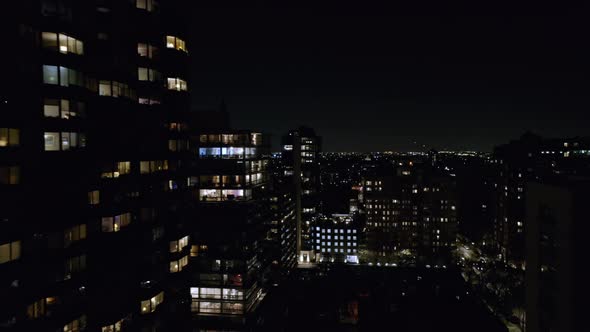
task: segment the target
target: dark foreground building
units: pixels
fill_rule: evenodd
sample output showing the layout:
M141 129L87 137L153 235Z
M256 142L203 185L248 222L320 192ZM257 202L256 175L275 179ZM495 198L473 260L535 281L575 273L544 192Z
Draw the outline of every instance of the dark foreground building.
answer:
M590 139L586 137L562 138L544 138L530 133L526 133L518 139L495 148L493 155L497 168L496 176L491 179L495 192L494 208L497 212L494 224L494 237L497 248L503 259L520 265L524 258L524 238L526 230L526 213L525 202L527 195L526 183L530 181L542 182L556 176L590 176Z
M526 291L526 332L562 331L566 332L583 330L586 323L584 306L587 300L589 287L587 282L589 275L585 260L586 252L585 239L590 227L587 222L587 207L590 201L587 191L590 185L590 179L572 179L549 180L542 184L532 182L527 185L526 212L526 249L525 253L526 273L525 283Z
M171 242L180 242L180 251L186 235L180 228L180 198L189 190L181 161L188 148L183 118L188 110L186 23L180 1L131 0L121 1L22 0L11 2L2 12L2 37L12 48L1 52L10 82L3 80L0 90L0 296L0 327L25 331L119 331L125 328L156 327L166 322L166 311L174 312L177 295L173 287L178 259L169 248Z

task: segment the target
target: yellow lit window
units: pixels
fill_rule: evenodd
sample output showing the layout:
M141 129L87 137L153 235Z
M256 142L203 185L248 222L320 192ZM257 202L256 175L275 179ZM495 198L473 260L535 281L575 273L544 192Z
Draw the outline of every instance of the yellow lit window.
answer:
M0 184L14 185L20 183L20 168L17 166L10 166L8 167L0 167Z
M182 91L187 91L187 82L184 80L180 78L167 78L167 86L169 90Z
M166 47L169 48L174 49L188 53L187 46L186 48L186 43L184 40L174 36L166 36Z
M145 10L149 12L152 12L157 10L158 6L158 2L155 0L136 0L136 8Z
M122 330L123 319L122 319L115 323L115 324L104 326L101 328L101 332L121 332Z
M21 242L19 241L15 241L13 242L12 242L0 245L0 264L6 263L10 261L13 261L19 259L21 254Z
M100 203L100 192L97 190L95 190L88 193L88 200L90 205L96 205Z
M157 57L158 53L158 48L150 44L144 43L138 43L138 55L141 57L146 57L152 59Z
M18 146L20 143L20 133L19 129L11 128L0 128L0 147L13 146Z
M85 114L85 104L82 102L64 99L53 99L46 98L44 101L44 107L43 109L45 117L56 117L64 119L70 119L76 117L83 117Z
M65 54L70 53L81 55L83 55L84 51L83 46L83 42L77 39L64 34L59 34L51 32L42 32L42 47L44 48L57 50L61 53Z
M86 329L86 316L84 315L80 317L67 324L63 327L63 332L75 332L82 331Z
M132 221L132 217L131 213L127 212L113 217L102 217L101 226L102 232L117 232L129 225Z
M160 81L162 76L161 77L161 73L156 70L152 69L153 68L138 67L138 80L141 81Z
M30 319L34 319L39 318L44 316L46 312L45 307L45 299L41 299L37 301L36 301L28 306L27 309L27 317Z
M143 314L147 314L155 311L159 305L163 302L164 298L164 294L165 293L161 292L160 293L150 299L142 301L141 302L141 313Z
M115 81L104 80L100 80L98 86L98 90L99 96L108 96L117 98L119 97L123 97L135 100L137 99L135 90L129 87L128 84Z

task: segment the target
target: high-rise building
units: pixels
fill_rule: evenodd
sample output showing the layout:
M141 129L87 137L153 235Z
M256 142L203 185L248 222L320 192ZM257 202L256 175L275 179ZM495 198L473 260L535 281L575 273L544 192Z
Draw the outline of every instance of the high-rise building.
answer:
M528 133L519 139L495 148L493 156L493 161L497 167L496 178L492 179L495 192L496 216L494 224L495 241L498 251L504 260L518 264L522 263L524 256L525 213L526 183L530 181L542 181L547 178L566 175L580 176L590 174L590 140L586 138L547 139Z
M178 212L188 187L182 161L188 147L185 119L188 108L188 63L187 34L180 1L133 0L119 1L24 0L11 3L3 13L12 17L3 21L3 35L13 48L2 53L9 58L6 74L10 81L4 80L0 89L2 109L0 116L0 267L1 327L30 331L54 330L67 331L90 330L117 331L126 326L137 328L160 326L166 322L166 312L175 312L177 296L173 286L177 269L169 249L170 242L186 238Z
M294 182L297 214L297 252L300 257L302 250L305 252L304 256L313 256L309 229L312 218L319 210L320 205L319 194L321 187L319 156L321 149L321 137L317 136L313 129L306 127L299 127L298 129L290 131L287 135L283 136L282 141L283 157L287 166L285 173L286 176L293 175Z
M370 260L384 261L395 260L396 255L406 252L423 262L442 263L450 261L450 254L455 245L457 228L457 203L455 197L455 181L448 175L442 173L430 165L424 164L418 159L404 161L367 168L362 178L363 201L366 212L366 249Z
M265 222L268 217L266 190L268 155L268 146L262 134L253 131L225 130L200 132L193 142L198 152L198 157L194 179L196 186L194 193L196 204L196 213L190 225L191 264L190 293L192 298L191 311L201 327L239 329L249 325L262 298L263 290L261 271L266 270L261 259Z
M269 266L270 280L272 284L276 284L285 279L297 265L296 238L297 238L296 227L296 213L295 209L296 205L292 182L289 177L277 176L270 175L268 183L269 188L267 198L270 218L266 221L265 257L268 261L267 266ZM280 158L272 158L271 163L270 168L274 168L272 162L280 160Z
M558 331L566 332L583 330L586 322L584 309L589 289L587 281L589 276L588 270L584 263L588 230L587 215L589 178L578 178L563 177L556 179L545 179L544 183L532 182L527 183L526 211L525 290L526 322L525 327L527 332Z

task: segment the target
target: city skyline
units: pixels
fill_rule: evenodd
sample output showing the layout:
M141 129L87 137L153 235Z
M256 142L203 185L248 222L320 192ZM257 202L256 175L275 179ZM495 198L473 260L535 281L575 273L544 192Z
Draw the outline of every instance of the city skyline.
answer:
M359 151L412 150L421 145L436 149L491 151L494 145L519 137L528 130L546 137L585 136L584 113L588 106L586 95L588 84L582 73L587 70L588 47L581 40L585 25L582 14L587 5L566 3L551 7L542 3L442 4L428 1L415 4L394 2L370 1L360 6L352 1L330 2L289 1L273 4L264 1L248 2L221 1L214 4L195 4L192 43L200 50L193 58L193 109L214 107L224 99L237 127L254 128L272 134L276 146L281 134L291 127L304 125L312 127L325 138L325 151Z
M399 331L566 332L583 330L588 274L583 263L590 175L590 137L583 114L588 105L583 10L588 5L455 4L366 1L271 1L105 0L18 0L2 11L7 48L2 51L7 77L0 85L0 299L1 331L77 332L188 331Z

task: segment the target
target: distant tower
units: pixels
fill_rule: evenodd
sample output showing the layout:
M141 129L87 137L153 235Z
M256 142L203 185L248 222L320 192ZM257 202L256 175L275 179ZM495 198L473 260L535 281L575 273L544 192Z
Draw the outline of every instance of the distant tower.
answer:
M302 251L311 250L309 228L312 218L318 211L319 203L319 193L321 188L320 176L319 153L321 150L321 137L317 136L314 130L303 126L291 131L282 138L283 158L287 167L285 171L286 175L292 175L296 200L297 218L297 253L301 260L301 255Z

